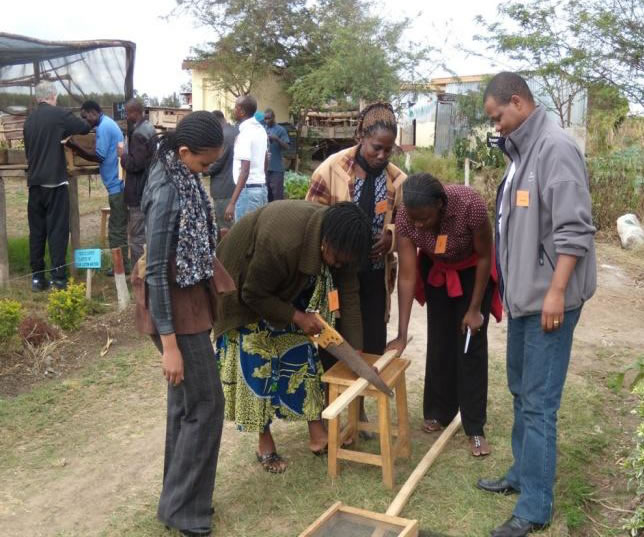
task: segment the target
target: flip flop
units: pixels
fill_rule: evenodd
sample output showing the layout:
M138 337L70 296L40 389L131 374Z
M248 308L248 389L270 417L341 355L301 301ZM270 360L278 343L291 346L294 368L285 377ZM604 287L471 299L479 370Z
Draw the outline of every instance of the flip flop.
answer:
M438 420L434 419L425 419L423 425L423 431L429 433L431 433L439 431L443 429L443 427Z
M474 435L469 437L471 452L474 457L484 457L490 454L490 450L489 445L485 437L481 435Z
M280 455L275 452L271 452L261 455L256 452L257 461L261 464L265 471L277 474L285 472L286 468L286 462Z

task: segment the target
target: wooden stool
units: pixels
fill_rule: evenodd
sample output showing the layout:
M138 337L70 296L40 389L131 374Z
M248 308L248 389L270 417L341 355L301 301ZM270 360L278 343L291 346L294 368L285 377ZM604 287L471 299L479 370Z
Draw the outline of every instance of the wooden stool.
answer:
M370 385L363 393L363 397L376 397L378 404L378 424L360 421L360 399L356 398L348 407L348 425L341 430L340 417L330 420L328 424L328 472L331 477L337 477L339 470L338 460L343 459L382 467L383 481L388 488L393 489L394 483L394 462L397 457L409 457L411 453L410 446L410 435L406 388L405 371L411 363L408 359L396 358L381 372L381 377L387 385L395 391L395 398L398 421L397 426L391 423L390 403L391 399L385 394ZM343 362L339 362L323 375L322 380L329 384L329 404L333 402L341 393L357 379L357 375L350 370ZM378 433L380 440L380 454L367 453L356 450L359 438L359 431L369 431ZM364 354L365 360L372 365L379 356ZM349 439L353 440L350 448L341 447ZM398 438L392 446L392 436Z
M107 221L110 214L110 207L101 208L100 236L101 246L106 249L107 243Z

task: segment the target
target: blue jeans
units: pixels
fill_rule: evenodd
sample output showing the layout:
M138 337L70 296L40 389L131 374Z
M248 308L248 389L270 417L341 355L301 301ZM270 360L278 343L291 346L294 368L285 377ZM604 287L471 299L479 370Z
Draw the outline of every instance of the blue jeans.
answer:
M541 314L517 318L510 318L508 322L507 357L507 372L509 389L514 399L514 422L512 432L512 447L514 462L506 476L511 485L521 492L513 512L515 516L537 523L545 524L551 520L556 466L556 421L570 358L574 329L580 316L581 308L566 312L561 327L554 332L546 333L541 329Z
M250 188L246 187L242 189L235 206L235 221L237 221L247 214L267 204L268 203L267 190L266 186Z

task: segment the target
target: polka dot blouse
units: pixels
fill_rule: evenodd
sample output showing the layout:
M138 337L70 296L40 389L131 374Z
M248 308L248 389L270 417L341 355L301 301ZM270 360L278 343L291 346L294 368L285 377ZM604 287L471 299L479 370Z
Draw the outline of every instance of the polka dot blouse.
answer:
M470 257L474 252L474 233L483 226L488 217L486 204L480 194L470 187L462 185L444 185L448 200L447 208L440 224L440 233L421 230L417 230L408 216L403 204L398 211L395 220L397 234L412 240L414 244L426 254L448 263L460 262ZM447 240L444 254L435 253L437 240L439 235L447 235Z

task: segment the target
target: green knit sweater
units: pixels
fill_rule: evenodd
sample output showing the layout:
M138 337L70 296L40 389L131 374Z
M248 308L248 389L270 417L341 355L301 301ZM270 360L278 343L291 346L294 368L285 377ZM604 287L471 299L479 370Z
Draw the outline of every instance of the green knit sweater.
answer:
M318 275L321 270L321 232L323 217L329 207L306 201L285 200L273 202L256 211L245 216L232 227L218 247L217 256L235 281L237 288L236 293L222 297L218 305L218 313L214 328L215 335L219 336L227 331L264 319L277 328L282 328L292 321L296 309L292 304L305 287L310 277ZM340 298L341 331L346 340L355 348L362 349L362 325L360 311L357 266L347 266L333 272L334 282L338 289Z

